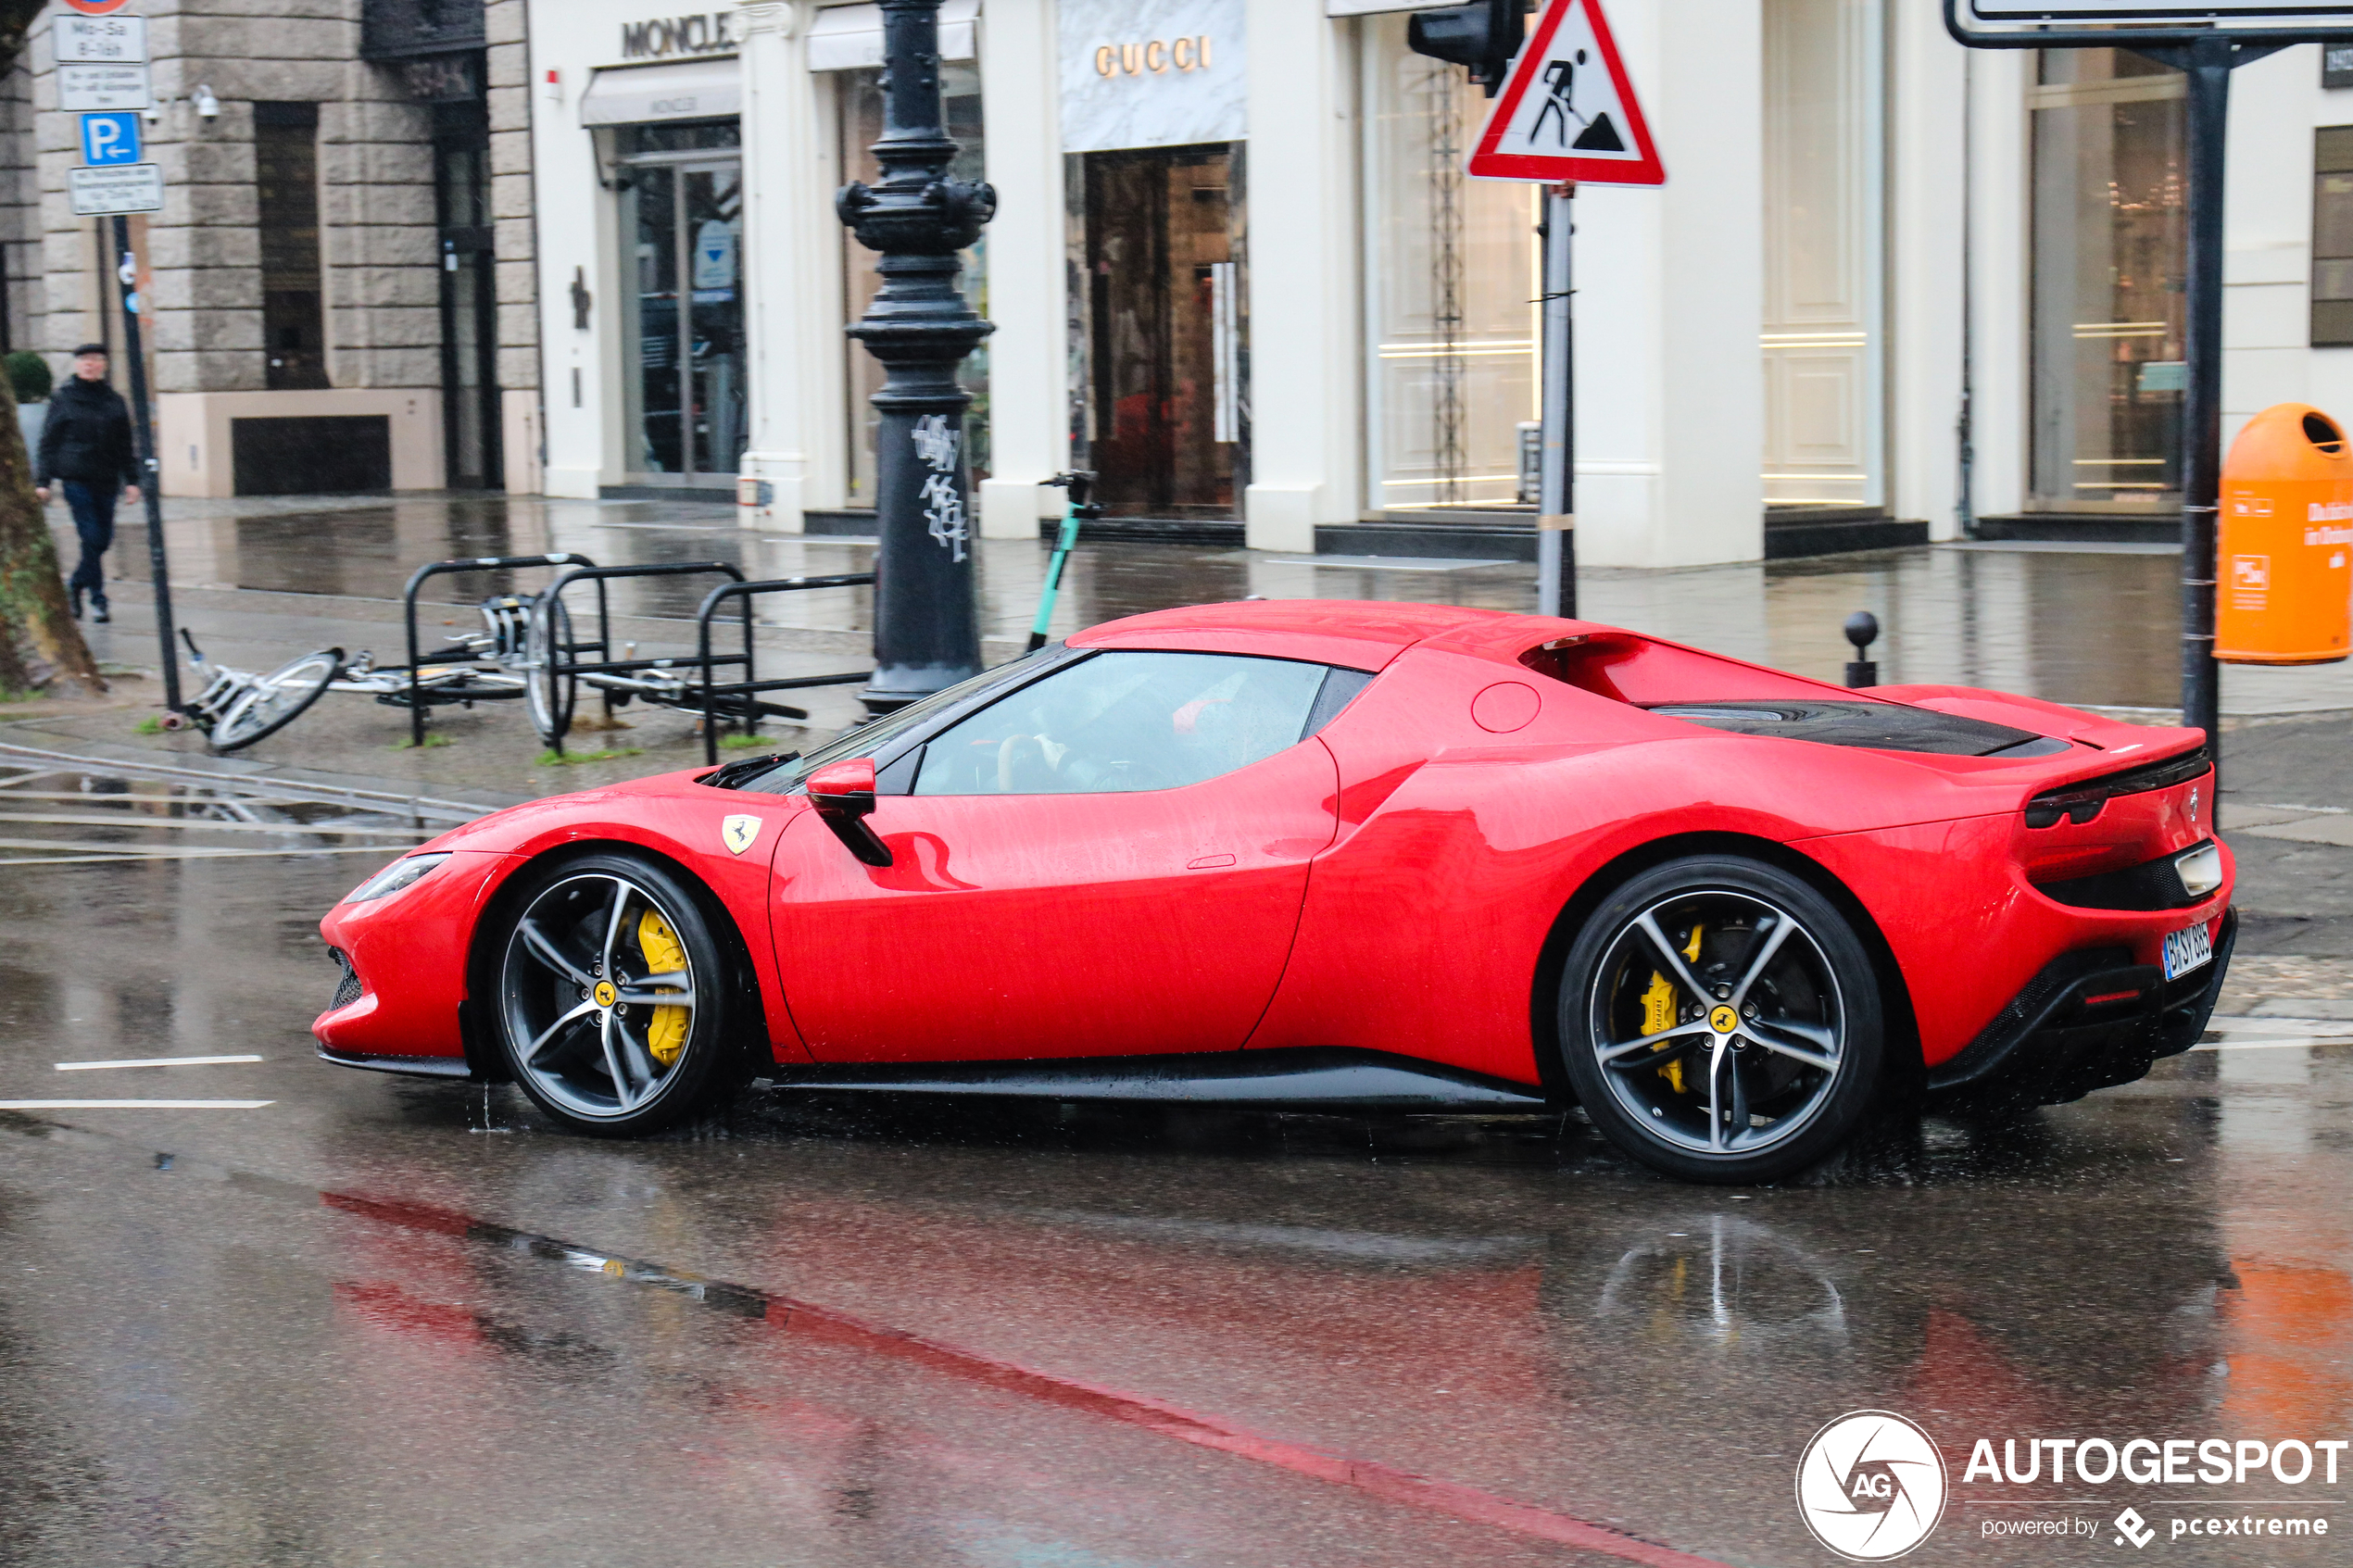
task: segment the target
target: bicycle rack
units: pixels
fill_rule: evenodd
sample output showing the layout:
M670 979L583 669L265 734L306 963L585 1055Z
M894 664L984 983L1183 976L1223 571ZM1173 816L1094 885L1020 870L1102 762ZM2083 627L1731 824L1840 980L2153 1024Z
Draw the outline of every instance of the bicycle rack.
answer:
M722 699L740 700L739 718L746 734L752 734L761 715L805 720L805 709L759 701L758 693L869 681L872 670L827 675L759 680L755 666L752 635L751 599L767 594L875 584L876 573L864 572L736 582L720 585L708 594L698 610L698 666L700 670L704 746L707 765L718 762L718 705ZM743 654L712 655L711 628L716 613L731 597L742 599ZM741 663L744 679L722 684L713 682L714 670L720 665Z
M560 680L599 675L633 675L648 671L701 668L708 676L710 656L706 647L701 660L675 657L612 659L607 583L614 580L718 573L741 583L744 580L741 571L730 563L709 561L611 567L585 566L564 571L544 591L540 613L552 614L563 591L577 582L593 582L598 585L598 635L592 640L549 642L549 663L545 674L552 688ZM749 675L752 658L752 626L748 601L743 620L744 654L715 656L717 662L744 664ZM552 750L560 757L571 720L566 710L561 727L548 742ZM581 662L575 655L592 651L600 656L596 661Z
M422 746L425 740L425 710L430 701L420 684L419 670L426 659L472 659L473 650L461 646L435 650L431 654L421 654L417 621L417 596L422 585L431 578L441 575L507 570L538 566L573 566L595 569L593 558L574 553L550 553L519 557L450 558L422 566L410 575L403 594L409 679L405 698L410 711L412 746ZM605 610L603 589L599 584L599 630L602 633Z

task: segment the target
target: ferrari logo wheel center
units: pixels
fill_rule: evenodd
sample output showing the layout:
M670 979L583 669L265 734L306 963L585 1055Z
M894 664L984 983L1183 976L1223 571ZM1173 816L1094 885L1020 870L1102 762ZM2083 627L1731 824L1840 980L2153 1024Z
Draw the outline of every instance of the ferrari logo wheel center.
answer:
M1738 1023L1738 1015L1733 1008L1728 1005L1719 1005L1712 1009L1708 1016L1708 1022L1711 1029L1719 1035L1729 1035L1734 1031Z
M615 1005L617 998L617 990L610 981L599 981L594 988L593 996L596 1005L601 1009L610 1010Z

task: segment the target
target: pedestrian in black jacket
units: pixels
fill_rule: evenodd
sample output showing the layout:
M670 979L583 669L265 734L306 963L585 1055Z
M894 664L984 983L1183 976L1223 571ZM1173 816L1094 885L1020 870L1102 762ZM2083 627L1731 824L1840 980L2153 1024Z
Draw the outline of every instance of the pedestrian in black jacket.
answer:
M60 481L81 540L81 558L69 582L73 615L81 618L85 590L96 621L110 621L102 561L112 542L117 491L134 504L141 500L130 414L122 397L107 383L107 353L104 344L82 345L74 352L74 375L53 391L36 457L35 495L44 502L50 499L52 481Z

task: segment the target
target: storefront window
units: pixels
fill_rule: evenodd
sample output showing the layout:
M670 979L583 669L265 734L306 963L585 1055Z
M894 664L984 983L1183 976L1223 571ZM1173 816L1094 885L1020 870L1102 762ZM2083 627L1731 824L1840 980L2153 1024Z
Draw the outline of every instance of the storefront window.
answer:
M1372 506L1391 510L1509 507L1517 497L1517 426L1537 417L1537 298L1541 286L1535 186L1465 179L1462 163L1488 106L1459 69L1413 54L1405 47L1406 17L1387 15L1364 19L1367 430Z
M845 182L876 183L882 172L870 148L882 137L884 108L879 69L867 68L837 71L840 165ZM849 505L863 508L875 505L875 450L879 416L870 399L884 383L883 366L854 339L847 339L849 470ZM950 169L950 178L975 182L984 179L982 100L978 69L969 62L946 61L939 69L947 128L960 148ZM990 473L988 342L985 338L963 364L958 380L974 399L964 417L972 483L975 486ZM862 318L881 284L874 253L859 244L845 227L841 240L848 319ZM962 254L961 289L977 314L988 316L985 229L981 239Z
M2032 495L2043 509L2130 509L2178 506L2186 251L2183 79L2179 73L2125 50L2077 49L2043 52L2040 84L2030 91L2033 130Z
M733 476L748 439L744 344L741 163L737 122L726 121L624 126L617 138L622 187L620 221L630 317L623 332L628 424L635 447L628 468L637 475Z
M2320 128L2316 132L2313 231L2313 282L2310 312L2310 342L2313 346L2353 346L2353 125Z

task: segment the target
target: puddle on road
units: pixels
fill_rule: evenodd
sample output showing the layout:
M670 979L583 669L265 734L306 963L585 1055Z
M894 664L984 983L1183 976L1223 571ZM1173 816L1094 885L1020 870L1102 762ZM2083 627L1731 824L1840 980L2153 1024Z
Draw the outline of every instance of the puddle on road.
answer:
M213 781L141 769L66 765L0 753L0 866L303 854L395 855L403 847L445 832L463 816L446 808L371 801L266 782Z

